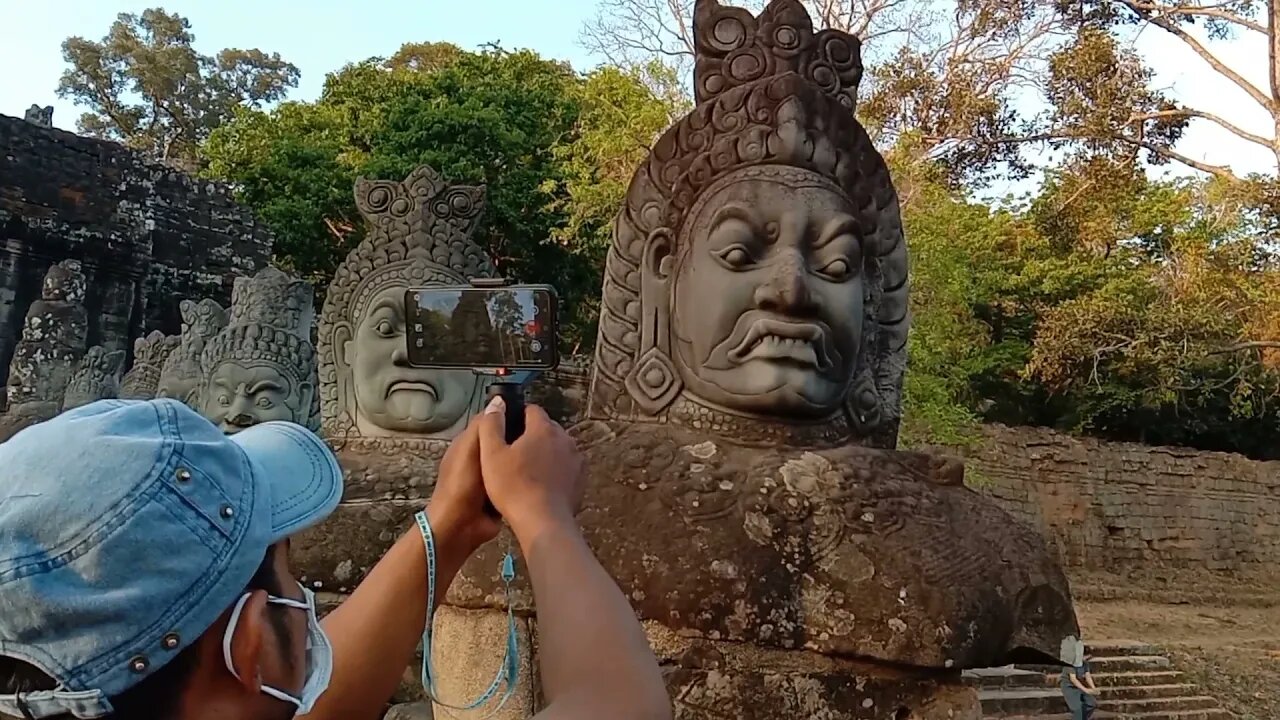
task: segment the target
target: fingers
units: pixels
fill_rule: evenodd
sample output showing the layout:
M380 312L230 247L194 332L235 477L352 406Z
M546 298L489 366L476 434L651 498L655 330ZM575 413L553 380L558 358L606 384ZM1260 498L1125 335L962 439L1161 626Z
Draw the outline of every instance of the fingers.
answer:
M477 425L477 431L480 448L482 453L507 446L505 438L505 414L506 406L501 396L495 395L486 407L479 419Z

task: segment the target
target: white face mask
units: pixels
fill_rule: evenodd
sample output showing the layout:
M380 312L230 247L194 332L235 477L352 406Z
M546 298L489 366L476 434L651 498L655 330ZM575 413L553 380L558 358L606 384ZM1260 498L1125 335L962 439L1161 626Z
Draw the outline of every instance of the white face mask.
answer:
M305 681L300 695L296 696L266 685L261 685L261 691L269 696L296 705L298 714L308 714L313 708L315 703L328 687L332 670L332 647L316 616L314 593L300 585L306 602L268 595L268 603L307 611L308 617ZM224 663L235 678L241 679L234 667L231 652L232 638L240 615L251 594L246 592L237 602L233 610L223 641Z

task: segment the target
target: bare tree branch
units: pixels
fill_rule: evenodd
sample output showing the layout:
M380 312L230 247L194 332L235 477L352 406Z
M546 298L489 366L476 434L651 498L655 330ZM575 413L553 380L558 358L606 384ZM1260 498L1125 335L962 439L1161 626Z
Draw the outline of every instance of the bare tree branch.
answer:
M1245 17L1223 9L1221 5L1213 6L1181 5L1164 5L1152 2L1140 2L1135 0L1134 4L1157 16L1213 17L1264 35L1268 34L1267 28L1260 24Z
M1175 36L1199 56L1223 77L1229 79L1263 107L1274 115L1277 111L1276 105L1270 97L1222 61L1196 38L1166 16L1157 14L1149 9L1153 5L1135 0L1118 0L1141 18Z
M1211 121L1240 138L1263 146L1271 150L1275 147L1276 141L1248 131L1215 114L1191 108L1182 108L1132 116L1132 121L1139 121L1164 118L1189 117L1199 118Z

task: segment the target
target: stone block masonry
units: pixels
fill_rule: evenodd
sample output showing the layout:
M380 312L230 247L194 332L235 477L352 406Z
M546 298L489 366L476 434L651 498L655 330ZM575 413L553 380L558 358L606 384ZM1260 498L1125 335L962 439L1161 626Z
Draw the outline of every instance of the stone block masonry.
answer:
M208 297L227 304L234 277L251 275L269 263L273 238L249 211L236 205L227 189L150 162L122 145L80 136L0 114L0 379L3 383L28 306L40 295L40 284L50 265L65 259L79 260L87 281L86 305L90 311L87 344L132 353L132 340L153 329L173 334L180 330L179 299Z
M1009 513L1043 532L1058 548L1069 571L1127 572L1157 569L1206 571L1252 577L1276 574L1280 564L1280 462L1255 462L1238 455L1103 441L1073 437L1043 429L985 426L983 446L968 454L969 482L996 500Z

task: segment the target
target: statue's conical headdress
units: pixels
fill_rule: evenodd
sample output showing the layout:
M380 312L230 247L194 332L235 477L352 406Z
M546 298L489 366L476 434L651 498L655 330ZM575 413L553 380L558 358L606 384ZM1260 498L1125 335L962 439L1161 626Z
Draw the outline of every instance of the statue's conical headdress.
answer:
M589 412L593 417L663 420L679 392L679 378L653 356L660 353L667 322L654 315L670 311L643 297L641 261L644 244L655 232L669 235L677 263L689 247L684 224L704 194L728 178L730 182L760 174L817 176L853 200L863 243L863 275L866 285L862 342L845 405L853 431L877 445L892 445L896 436L907 331L907 260L897 197L883 159L853 115L862 68L858 39L833 29L815 33L810 18L798 0L775 0L757 17L744 9L723 6L714 0L697 1L693 28L696 40L695 108L664 133L631 181L624 206L615 221L613 243L607 258L600 327Z
M205 345L201 356L202 372L206 378L224 361L248 362L265 360L289 369L297 376L296 381L311 382L315 369L315 352L311 340L314 323L314 291L309 283L291 277L277 268L267 267L252 277L235 278L229 320L226 326Z
M390 285L409 287L437 284L465 284L472 278L494 277L494 267L484 251L470 239L484 210L484 186L449 186L433 168L423 165L414 170L404 181L369 180L362 178L355 183L355 203L369 224L369 232L338 268L326 297L321 319L318 345L323 426L327 431L349 433L351 420L340 406L334 330L341 325L351 329L359 323L371 299Z

